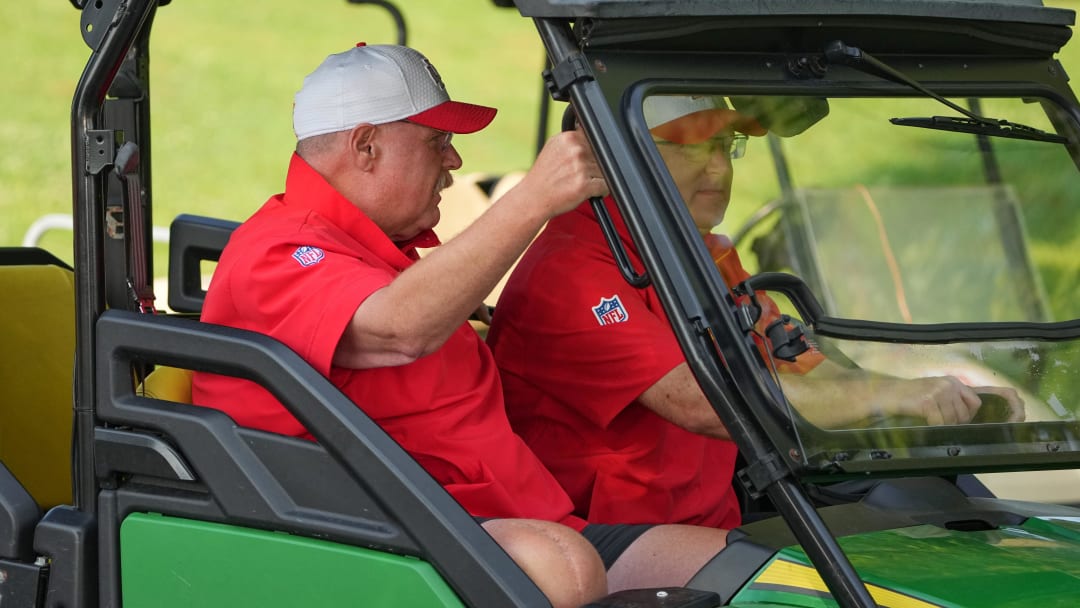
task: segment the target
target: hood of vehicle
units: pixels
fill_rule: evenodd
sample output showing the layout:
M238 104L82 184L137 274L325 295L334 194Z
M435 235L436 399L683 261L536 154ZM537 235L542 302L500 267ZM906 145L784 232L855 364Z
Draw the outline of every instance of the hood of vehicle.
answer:
M892 608L939 607L1001 608L1067 606L1080 606L1080 518L1029 518L1023 524L988 530L962 531L924 525L845 537L838 540L878 605ZM828 591L801 548L788 548L779 552L733 600L731 605L835 606Z

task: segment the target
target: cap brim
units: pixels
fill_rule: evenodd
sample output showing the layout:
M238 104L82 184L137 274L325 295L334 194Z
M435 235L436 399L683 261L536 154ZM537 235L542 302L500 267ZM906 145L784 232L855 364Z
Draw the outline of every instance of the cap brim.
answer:
M497 110L490 107L454 101L446 101L423 112L410 116L406 120L436 129L461 134L473 133L485 128L495 117Z
M767 130L755 119L730 109L714 108L691 113L657 126L650 130L652 134L667 141L680 144L691 144L704 142L725 129L729 129L749 135L760 136L766 134Z
M771 132L781 137L790 137L801 133L828 115L829 107L827 99L823 98L803 96L737 96L731 98L732 104L738 111L757 118L760 123Z

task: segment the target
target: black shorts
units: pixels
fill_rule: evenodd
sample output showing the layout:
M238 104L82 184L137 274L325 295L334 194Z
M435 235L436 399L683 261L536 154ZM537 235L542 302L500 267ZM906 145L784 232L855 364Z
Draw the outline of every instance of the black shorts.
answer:
M604 563L605 569L609 569L625 550L645 532L653 527L653 524L588 524L582 531L583 536L596 548Z

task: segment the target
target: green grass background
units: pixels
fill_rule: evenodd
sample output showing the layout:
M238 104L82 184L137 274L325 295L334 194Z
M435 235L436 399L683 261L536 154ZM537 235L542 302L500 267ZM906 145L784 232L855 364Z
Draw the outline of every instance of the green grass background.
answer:
M164 227L179 212L241 220L282 187L286 165L294 143L291 127L291 102L304 76L329 53L340 51L361 40L373 43L395 42L397 33L388 14L378 7L350 5L343 0L232 2L217 0L175 0L158 11L151 41L151 80L153 109L154 223ZM79 34L80 13L64 0L0 3L0 20L13 25L0 41L6 84L0 91L0 132L5 150L0 157L0 245L18 245L31 222L46 213L70 213L72 207L70 120L71 96L89 53ZM423 51L436 64L454 97L501 108L493 125L481 134L454 138L465 163L461 171L500 174L529 167L534 151L544 56L532 23L512 9L499 9L487 0L397 0L409 24L409 43ZM772 194L748 189L739 193L725 224L735 226ZM1035 251L1043 259L1072 260L1063 277L1080 277L1080 262L1067 241L1059 250ZM71 233L54 230L40 244L71 261ZM1061 58L1067 70L1080 70L1080 42L1072 43ZM1078 9L1080 0L1052 0L1046 4ZM158 276L164 273L165 250L157 248ZM1067 293L1075 293L1077 280L1062 280ZM862 155L872 151L844 150L845 154Z
M291 101L303 78L327 55L348 48L357 42L394 43L397 35L392 19L380 7L351 5L342 0L231 2L217 0L176 0L158 10L151 40L154 224L166 226L180 212L243 220L272 194L282 190L286 166L295 142L291 127ZM0 3L0 21L14 25L0 41L6 84L0 91L0 133L6 151L0 156L0 245L18 245L32 222L45 213L70 213L72 206L70 120L71 97L90 52L79 31L80 13L65 0ZM528 167L534 153L544 56L533 25L512 9L499 9L487 0L398 0L409 25L409 44L423 51L438 68L453 97L500 108L494 124L481 135L458 136L454 141L465 162L461 172L504 173ZM71 261L70 232L54 231L40 244Z

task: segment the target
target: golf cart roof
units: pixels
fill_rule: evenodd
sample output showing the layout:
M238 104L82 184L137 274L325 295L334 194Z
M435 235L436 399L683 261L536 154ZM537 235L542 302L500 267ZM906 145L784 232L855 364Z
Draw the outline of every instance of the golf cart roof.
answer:
M769 0L754 2L739 0L718 1L708 0L514 0L523 17L573 17L624 18L684 16L716 16L731 17L764 16L768 17L822 15L868 16L883 15L898 17L907 17L995 21L1051 25L1072 25L1075 16L1071 10L1045 7L1041 0L862 0L855 2L844 0Z
M774 0L763 2L684 0L517 0L518 9L524 16L578 20L576 30L580 45L592 49L617 48L641 51L709 52L735 50L746 52L786 52L819 50L827 40L840 39L876 50L877 54L947 53L986 56L1053 56L1071 37L1075 14L1073 10L1045 7L1040 0L867 0L853 3L839 0Z

